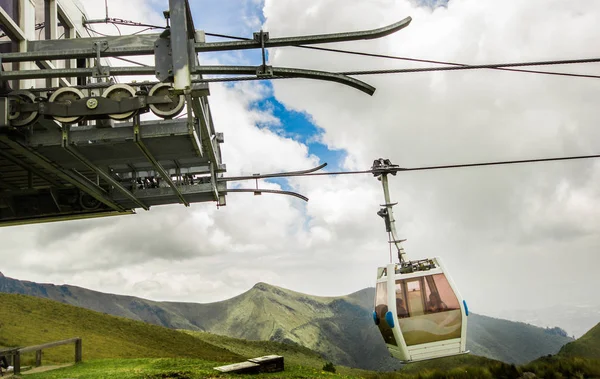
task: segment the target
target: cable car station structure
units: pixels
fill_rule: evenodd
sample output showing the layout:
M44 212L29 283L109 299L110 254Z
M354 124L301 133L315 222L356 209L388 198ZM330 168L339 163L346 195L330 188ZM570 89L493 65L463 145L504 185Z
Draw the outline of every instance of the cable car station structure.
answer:
M83 37L85 25L104 20L89 20L76 0L0 0L0 27L5 35L0 46L0 214L0 226L126 214L157 205L214 202L219 206L226 206L226 195L231 192L258 192L254 190L228 188L221 148L224 138L215 126L209 104L209 81L285 78L303 78L336 82L372 95L376 88L349 76L321 71L268 66L265 57L265 48L326 43L379 38L400 30L410 23L410 18L379 29L333 34L278 38L271 38L267 32L255 32L252 39L240 41L206 42L203 30L195 30L188 0L169 0L169 10L165 11L166 25L160 33L97 37ZM262 48L262 64L255 66L204 66L197 53ZM119 67L107 63L106 58L122 59L128 56L150 56L154 58L154 66ZM119 77L144 76L144 80L121 84ZM141 121L141 115L154 114L154 119ZM40 13L44 22L41 26L35 22ZM220 75L207 80L203 75ZM40 40L34 38L43 33L45 38Z

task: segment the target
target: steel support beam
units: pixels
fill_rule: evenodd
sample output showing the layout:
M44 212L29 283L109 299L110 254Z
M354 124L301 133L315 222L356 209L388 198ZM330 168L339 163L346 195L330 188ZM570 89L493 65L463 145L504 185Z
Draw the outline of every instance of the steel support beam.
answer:
M193 98L190 94L186 94L186 99L187 115L188 113L187 122L188 132L197 155L200 157L204 157L205 152L204 141L202 138L202 131L200 131L200 136L196 129L196 125L201 121L195 121L200 119L203 116L197 114L195 108L195 104L198 100L198 98ZM195 112L196 114L196 118L192 117Z
M69 127L65 125L62 132L63 140L62 147L78 160L98 175L112 186L122 193L136 204L145 210L149 210L148 206L138 199L128 190L108 173L98 167L84 156L73 146L71 146L69 139Z
M188 24L187 5L187 0L169 0L170 20L170 34L172 57L172 63L174 79L174 89L182 91L191 87L191 74L192 70L190 57L189 44L190 40L188 31L192 26Z
M0 8L0 24L2 24L10 39L18 41L23 41L27 39L25 33L19 26L6 12L3 8Z
M210 111L207 103L204 98L192 98L191 101L193 111L200 124L200 136L204 150L208 155L208 159L213 163L219 163L221 159L218 159L213 141L216 143L212 129L212 120L210 116Z
M27 159L49 171L55 175L93 197L97 200L108 206L116 211L121 212L128 210L123 207L107 196L106 191L81 177L72 174L56 166L44 157L22 145L18 142L7 137L9 136L0 135L0 141L27 158Z
M57 0L44 0L44 31L46 40L52 40L57 39L58 18L57 7ZM55 78L51 79L47 79L47 86L52 87L56 87L59 85L59 81ZM42 65L47 67L43 68L54 68L54 62L50 61L45 61ZM65 85L63 82L63 85L67 86L69 85L68 81ZM63 78L62 80L66 82Z
M190 206L189 202L187 201L180 190L177 186L172 180L169 174L160 164L154 157L150 151L143 142L140 134L139 119L139 115L134 118L134 140L136 144L144 155L153 166L160 175L168 184L176 195L185 206L188 207Z
M4 80L23 79L56 78L65 77L93 76L94 68L60 68L62 69L34 70L6 71L1 73L0 79ZM147 67L135 66L133 67L109 67L111 77L112 76L129 75L154 75L154 67Z

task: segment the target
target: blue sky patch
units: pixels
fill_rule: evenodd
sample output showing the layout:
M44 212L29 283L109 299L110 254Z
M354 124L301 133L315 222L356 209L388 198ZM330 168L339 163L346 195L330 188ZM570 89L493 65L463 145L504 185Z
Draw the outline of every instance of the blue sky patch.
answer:
M418 5L423 7L427 7L433 9L440 7L447 7L448 4L450 0L411 0Z
M263 125L257 125L260 127L268 127L274 132L283 137L293 139L304 144L308 147L309 154L319 157L321 163L328 162L328 170L336 170L340 168L342 162L346 155L345 151L341 150L332 150L326 145L320 142L320 137L323 131L322 129L313 123L309 114L286 109L285 105L280 102L272 95L254 103L253 105L256 109L269 111L282 122L279 126ZM266 85L272 88L271 83L265 82Z
M199 0L190 2L196 28L208 32L247 38L252 38L253 33L260 30L265 21L263 10L264 0L224 0L217 2L206 0ZM341 150L331 150L324 144L319 142L322 129L315 125L308 114L289 110L273 96L272 86L269 81L261 82L270 89L265 97L250 106L255 109L268 112L281 121L280 125L265 124L256 126L263 128L268 128L282 137L293 139L306 145L310 154L317 156L321 163L328 163L327 170L339 170L347 152ZM212 53L205 53L200 55L201 62L212 59L227 65L248 65L257 66L262 63L262 55L260 49ZM284 189L290 189L285 179L275 179L269 181L280 184ZM207 36L207 41L224 41L222 38ZM226 86L233 86L236 82L229 82Z

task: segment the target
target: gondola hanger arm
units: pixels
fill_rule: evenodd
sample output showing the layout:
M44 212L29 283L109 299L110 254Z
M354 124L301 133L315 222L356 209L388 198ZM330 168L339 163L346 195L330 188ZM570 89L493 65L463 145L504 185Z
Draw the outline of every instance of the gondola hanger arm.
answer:
M264 48L292 46L315 44L343 42L359 40L367 40L381 38L394 33L408 26L413 19L407 16L405 19L383 27L374 29L352 32L348 32L325 34L290 37L270 38L264 41ZM219 42L197 43L195 45L196 52L204 52L228 50L253 49L262 47L260 40L248 39L249 40Z
M341 74L315 70L310 70L294 68L267 66L269 70L265 74L263 66L199 66L194 72L195 74L208 75L256 75L264 79L277 78L302 78L329 81L338 83L352 87L370 95L375 92L375 87L354 78ZM44 78L61 78L85 76L92 76L94 72L94 68L63 68L62 69L24 70L0 72L0 80L22 80ZM111 67L110 74L114 76L133 75L155 75L156 68L152 66L143 67L137 66L135 67Z
M284 177L295 176L299 176L315 172L320 170L327 166L327 162L320 165L310 169L293 171L277 173L267 174L255 174L251 176L219 177L218 181L222 182L231 181L235 181L252 180L270 178Z
M258 189L228 189L220 192L231 193L253 193L257 195L264 193L287 195L295 197L305 201L309 200L308 198L302 195L295 192L289 191L266 189L256 188Z
M154 44L160 37L162 33L153 33L140 35L110 36L57 40L28 41L28 51L0 54L4 63L12 62L62 59L66 57L73 58L94 58L95 54L91 49L94 42L106 42L108 46L106 50L102 52L102 57L152 55L154 54ZM264 41L252 39L237 41L213 42L194 42L194 52L210 52L230 50L256 49L291 46L375 39L389 35L398 31L409 25L412 19L408 17L398 22L381 28L362 31L277 38L265 38Z

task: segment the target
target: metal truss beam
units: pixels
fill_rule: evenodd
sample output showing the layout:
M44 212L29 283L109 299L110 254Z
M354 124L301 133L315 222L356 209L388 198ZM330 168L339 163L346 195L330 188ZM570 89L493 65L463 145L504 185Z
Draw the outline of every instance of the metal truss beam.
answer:
M63 126L63 134L62 147L78 160L101 177L112 186L122 193L136 204L145 210L149 210L149 207L141 201L133 194L114 178L111 175L95 165L84 156L73 146L72 147L69 138L69 130L68 126Z
M134 131L134 140L136 144L144 155L153 166L160 175L168 184L179 199L187 208L190 204L183 195L182 193L175 183L174 183L169 174L154 157L143 141L140 134L139 117L134 118L134 123L133 127Z
M64 40L28 41L28 52L2 54L3 62L32 61L46 59L57 59L66 57L73 58L95 58L95 53L92 48L94 42L108 41L108 48L102 52L102 57L145 55L154 55L154 43L160 37L159 33L137 35L85 38ZM271 38L263 42L265 48L331 43L380 38L394 33L409 25L412 19L408 17L398 22L381 28L352 32L301 36L293 37ZM194 48L195 52L210 52L227 50L258 49L262 48L262 42L250 39L242 41L195 43Z
M0 189L15 190L17 190L21 189L17 186L7 182L5 180L3 177L2 173L0 173Z
M102 142L113 143L132 139L133 133L133 122L116 123L113 128L97 128L93 126L79 126L75 129L71 129L69 138L72 143L79 144L89 143L89 141L96 143ZM187 121L183 119L174 119L172 120L167 120L145 121L140 123L142 134L144 138L154 138L174 136L183 136L188 134L187 125ZM41 132L35 133L29 137L29 143L33 146L60 146L62 142L62 138L61 134L53 131Z
M55 215L32 218L28 218L8 220L0 220L0 227L14 226L34 224L53 222L72 220L78 220L103 217L135 214L135 211L131 210L127 210L125 211L109 211L97 212L97 211L78 213L63 213Z
M7 153L3 151L0 151L0 156L16 165L17 165L25 170L34 174L40 178L47 182L51 185L57 187L62 185L57 181L48 177L48 176L36 168L31 166Z
M120 212L126 211L126 208L117 203L107 196L106 191L90 182L90 181L61 169L50 162L44 157L22 145L21 143L11 139L4 135L0 135L0 141L27 158L29 160L64 180L83 191L114 210Z
M179 186L179 191L188 199L192 202L204 202L213 200L212 183L201 183L203 184L185 185ZM158 204L166 204L168 199L173 197L173 192L171 188L150 188L148 189L139 189L135 191L138 198L151 205ZM127 199L119 194L115 194L114 199L127 205ZM218 191L225 192L226 190L226 183L217 183Z

